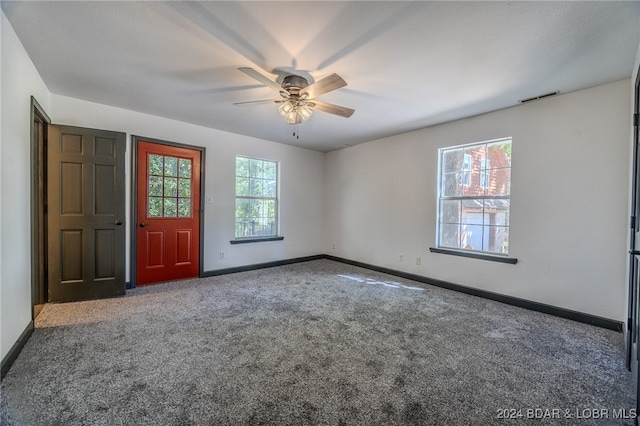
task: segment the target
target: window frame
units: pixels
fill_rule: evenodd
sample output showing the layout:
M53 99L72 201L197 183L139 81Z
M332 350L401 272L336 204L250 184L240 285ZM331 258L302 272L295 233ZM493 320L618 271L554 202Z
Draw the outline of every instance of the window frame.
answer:
M509 239L507 237L507 252L489 251L488 247L484 247L485 230L498 226L483 221L481 225L483 246L481 249L466 248L443 245L442 240L443 225L447 224L442 218L442 201L458 201L462 203L466 201L482 201L483 205L482 215L488 214L484 211L485 200L505 200L509 202L509 208L504 212L506 224L500 225L509 234L511 229L510 217L511 207L511 173L512 165L509 157L508 167L497 167L496 170L508 170L509 175L508 184L508 193L500 195L486 195L490 185L489 170L487 166L491 163L488 154L488 146L502 142L508 142L513 145L513 137L500 138L452 146L443 147L438 149L436 221L436 236L435 247L430 248L430 252L454 255L513 264L517 263L517 259L510 256L508 243ZM484 146L485 156L480 163L482 169L474 170L473 165L469 171L466 165L467 150ZM444 159L446 153L462 149L462 160L457 171L445 170ZM443 195L444 175L452 175L458 173L461 179L457 180L458 191L463 188L462 193L458 192L454 195ZM464 180L466 176L478 171L480 172L478 187L484 191L483 195L476 194L465 195L466 190L473 182ZM460 215L457 222L461 227L464 223L464 219ZM482 185L482 178L484 174L484 185ZM482 165L486 166L483 170Z
M280 214L279 210L280 204L280 172L281 166L279 161L272 160L245 155L236 155L234 165L234 239L229 242L232 244L237 244L267 241L277 241L285 239L280 234ZM238 158L243 158L249 161L258 161L264 164L268 163L275 165L275 196L255 195L238 195L238 178L243 178L238 173ZM254 233L250 235L242 236L237 235L238 220L237 211L239 199L251 201L253 200L274 202L274 225L275 229L274 233L264 234L258 234ZM257 179L264 181L269 179L268 178L261 177ZM247 180L249 186L250 184L251 176ZM250 194L250 185L247 190ZM270 216L260 216L264 218Z

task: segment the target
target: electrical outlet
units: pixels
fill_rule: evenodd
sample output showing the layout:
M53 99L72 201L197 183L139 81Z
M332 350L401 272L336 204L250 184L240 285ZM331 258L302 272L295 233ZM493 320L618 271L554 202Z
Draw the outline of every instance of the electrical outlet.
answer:
M220 252L220 257L221 261L223 259L225 259L225 252Z
M421 265L421 257L416 257L416 265Z
M400 262L404 262L404 255L402 254L399 255L399 260Z
M336 242L333 242L332 247L334 249L336 249Z

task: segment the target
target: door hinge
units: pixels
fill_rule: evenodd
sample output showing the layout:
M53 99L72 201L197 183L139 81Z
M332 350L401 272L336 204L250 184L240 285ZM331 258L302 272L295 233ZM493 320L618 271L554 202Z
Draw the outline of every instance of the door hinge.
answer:
M630 229L635 229L636 220L636 216L631 216L630 219Z
M638 127L640 124L640 120L639 116L640 114L638 113L634 113L633 118L633 126Z
M628 318L627 321L627 332L631 332L632 326L632 318Z

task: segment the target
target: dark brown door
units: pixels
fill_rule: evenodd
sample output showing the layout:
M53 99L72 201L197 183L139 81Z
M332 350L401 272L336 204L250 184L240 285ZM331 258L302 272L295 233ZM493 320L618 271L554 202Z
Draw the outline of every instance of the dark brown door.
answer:
M75 127L48 125L48 193L48 285L49 301L55 302L83 300L109 297L125 294L125 174L124 170L125 156L125 133L120 133Z
M137 145L136 210L137 214L136 257L137 285L199 276L200 217L200 172L201 152L196 150L138 140Z
M638 348L640 337L640 67L635 83L634 98L633 131L633 163L631 197L631 224L630 245L628 303L627 314L626 345L626 366L634 374L636 383L636 412L640 412L640 352Z

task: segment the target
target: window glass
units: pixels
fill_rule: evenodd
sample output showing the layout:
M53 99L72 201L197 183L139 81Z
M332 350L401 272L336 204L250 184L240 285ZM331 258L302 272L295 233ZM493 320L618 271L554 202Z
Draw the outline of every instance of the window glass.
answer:
M153 218L192 217L191 192L192 180L191 176L192 160L188 159L152 154L148 155L148 180L147 217Z

